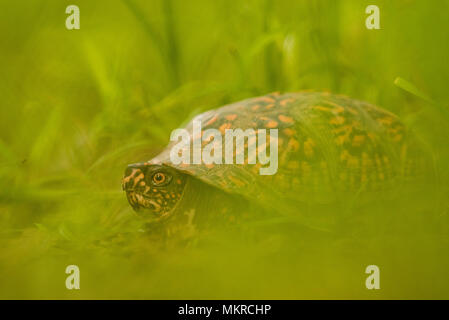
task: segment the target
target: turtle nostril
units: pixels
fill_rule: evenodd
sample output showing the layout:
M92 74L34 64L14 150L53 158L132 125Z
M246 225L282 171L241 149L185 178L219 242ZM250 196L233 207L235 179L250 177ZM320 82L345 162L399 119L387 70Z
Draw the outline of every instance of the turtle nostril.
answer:
M138 163L134 164L129 164L125 170L124 177L122 181L122 189L125 190L131 190L135 188L138 182L144 178L145 170L145 164L143 163Z

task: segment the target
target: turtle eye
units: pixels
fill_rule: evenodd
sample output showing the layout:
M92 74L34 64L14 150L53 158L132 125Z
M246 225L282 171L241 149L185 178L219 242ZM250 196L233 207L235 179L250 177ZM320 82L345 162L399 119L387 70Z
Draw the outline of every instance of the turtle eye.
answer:
M161 186L167 184L169 181L170 180L168 175L162 172L156 172L152 177L152 181L154 185L159 186Z

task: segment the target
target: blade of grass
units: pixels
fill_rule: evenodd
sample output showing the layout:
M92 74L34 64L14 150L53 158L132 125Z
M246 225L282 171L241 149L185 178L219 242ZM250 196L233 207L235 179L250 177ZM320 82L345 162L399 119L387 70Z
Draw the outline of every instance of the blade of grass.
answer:
M174 18L173 11L173 5L172 0L163 0L163 6L165 18L165 30L167 38L167 45L168 61L169 61L168 65L170 69L171 78L172 82L172 88L176 88L180 85L179 62L179 49L178 42L176 36L176 22Z
M89 174L91 171L107 161L109 161L113 160L122 155L131 149L147 145L150 143L147 141L137 141L139 142L132 143L124 146L118 149L108 153L102 156L98 159L87 169L86 173Z
M17 161L17 158L13 151L11 150L9 146L0 139L0 157L4 160L9 163L13 163L13 162Z
M123 2L138 21L138 22L142 24L143 27L145 32L154 43L157 47L160 47L163 42L162 38L155 30L150 24L142 12L142 10L131 0L122 0Z
M146 34L151 40L155 46L155 47L159 49L159 53L164 61L170 77L171 85L171 89L177 88L180 84L179 71L179 49L178 42L176 38L176 25L173 13L173 4L171 0L163 0L162 3L165 22L164 26L165 38L157 33L143 13L143 11L131 0L122 0L137 20L141 23Z
M61 108L57 107L54 107L46 123L43 128L40 132L35 141L30 153L30 162L36 164L41 164L46 163L50 156L52 151L55 146L55 141L57 141L60 136L60 131L62 127L63 117Z
M410 93L428 102L433 103L435 102L428 96L421 91L415 86L401 77L397 77L394 81L394 84L398 87L409 93Z
M449 120L449 111L445 107L440 104L436 102L427 95L420 90L414 85L408 81L400 77L398 77L394 80L394 84L398 87L405 91L422 99L429 103L431 105L446 117L447 120Z

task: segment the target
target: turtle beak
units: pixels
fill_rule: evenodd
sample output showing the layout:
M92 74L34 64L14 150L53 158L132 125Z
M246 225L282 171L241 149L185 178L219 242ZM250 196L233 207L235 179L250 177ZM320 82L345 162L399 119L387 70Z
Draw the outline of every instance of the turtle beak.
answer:
M136 188L139 182L145 178L142 164L132 164L127 166L124 176L122 180L122 190L126 192L126 196L129 203L134 210L138 211L140 207L139 204L139 196L137 192L136 193Z
M127 191L126 193L127 199L129 203L133 209L133 210L137 212L139 209L140 208L137 200L136 193L131 191Z

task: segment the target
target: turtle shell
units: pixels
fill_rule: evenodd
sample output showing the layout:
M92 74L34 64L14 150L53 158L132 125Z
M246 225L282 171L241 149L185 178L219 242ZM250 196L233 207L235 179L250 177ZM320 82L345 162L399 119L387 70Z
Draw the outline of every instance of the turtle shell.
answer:
M194 118L186 127L190 134L191 140L202 139L205 130L213 128L219 130L224 138L226 129L278 129L278 169L275 175L260 175L261 163L249 164L245 154L245 164L174 164L170 158L170 151L177 142L171 142L164 151L149 162L153 164L163 164L179 170L226 192L239 194L264 206L271 206L295 213L299 205L306 203L331 203L344 194L354 194L360 191L385 191L396 182L404 177L412 175L414 164L410 155L408 134L404 125L394 114L368 103L329 93L301 92L302 93L273 94L249 99L206 112ZM201 136L193 137L193 120L201 121ZM203 147L210 141L200 141Z

